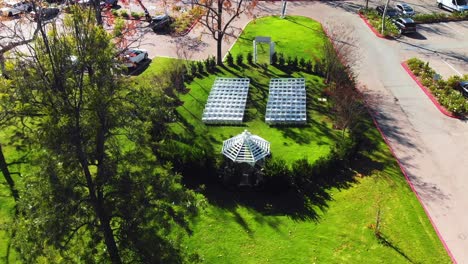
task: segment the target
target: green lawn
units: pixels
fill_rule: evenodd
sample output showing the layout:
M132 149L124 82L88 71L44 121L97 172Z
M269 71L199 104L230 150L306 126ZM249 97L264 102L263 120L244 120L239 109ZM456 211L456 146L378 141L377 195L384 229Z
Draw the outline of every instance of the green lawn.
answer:
M353 164L354 169L363 176L327 191L332 196L321 204L313 204L308 212L294 211L296 204L285 194L272 197L261 193L229 191L221 188L207 193L208 205L192 223L193 234L184 240L184 248L190 252L197 252L206 263L410 263L450 263L449 258L420 205L408 186L395 161L372 122L368 119L364 121L365 151ZM181 120L171 126L172 130L190 145L200 144L209 145L213 153L220 153L222 141L247 129L270 141L272 154L290 162L306 156L311 162L329 153L340 131L332 130L327 104L317 102L323 84L321 78L305 73L288 73L271 66L265 74L260 68L249 66L245 68L225 68L218 71L217 76L245 76L251 78L251 83L245 122L243 126L205 126L201 121L201 115L215 75L208 75L195 79L189 86L189 92L180 96L184 104L178 108ZM277 50L292 56L300 56L308 59L321 58L319 47L324 40L320 25L316 22L302 17L290 17L284 20L271 17L256 20L248 25L240 39L233 48L232 53L248 53L252 47L251 39L255 36L271 36L277 45ZM270 127L263 122L268 93L268 80L272 77L286 77L292 75L306 77L308 93L308 124L303 127ZM153 75L172 63L172 59L156 58L144 73L133 79L138 83L151 83ZM12 202L4 186L0 184L0 224L6 224L11 218ZM372 230L379 206L382 214L381 230L386 242L378 241ZM8 238L0 230L0 257L4 257Z
M198 252L205 263L412 263L450 263L450 260L417 199L408 186L398 166L372 122L368 116L363 122L366 149L353 164L353 168L360 176L342 186L327 190L331 197L322 204L314 204L309 212L293 212L296 205L286 194L273 197L260 193L245 192L222 189L207 191L208 205L192 224L193 234L183 244L189 251ZM267 96L269 77L286 77L290 74L269 66L269 72L264 74L260 68L248 66L244 68L222 68L217 76L239 76L252 78L244 126L205 126L201 121L201 115L215 76L210 75L195 79L189 86L190 91L180 97L184 104L178 109L183 121L173 126L173 130L189 140L211 145L213 151L220 152L222 141L247 129L270 141L272 154L291 162L302 157L307 157L312 161L328 153L336 138L337 132L332 130L327 106L318 103L316 99L323 84L321 78L303 73L293 73L292 76L304 76L307 80L309 122L307 126L294 128L268 126L263 121ZM273 17L266 17L251 22L232 49L232 55L251 51L253 36L271 36L277 43L277 50L293 56L303 56L307 59L321 57L318 46L324 41L320 24L306 18L296 17L283 20ZM384 240L379 241L373 232L379 207L381 212L381 230ZM156 70L161 65L167 65L169 59L157 58L149 70Z

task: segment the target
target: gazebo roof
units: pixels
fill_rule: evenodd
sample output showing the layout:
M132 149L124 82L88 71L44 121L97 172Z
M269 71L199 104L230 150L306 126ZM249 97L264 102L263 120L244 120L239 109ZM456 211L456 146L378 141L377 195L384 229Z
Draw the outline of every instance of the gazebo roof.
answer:
M243 162L248 163L253 166L256 162L262 159L270 154L270 143L262 138L258 136L252 134L245 129L244 132L238 135L223 142L222 154L223 154L233 161L241 163Z

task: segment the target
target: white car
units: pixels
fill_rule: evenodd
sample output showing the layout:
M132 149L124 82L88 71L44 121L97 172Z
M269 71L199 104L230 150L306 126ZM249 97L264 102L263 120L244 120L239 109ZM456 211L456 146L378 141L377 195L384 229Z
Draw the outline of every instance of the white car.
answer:
M28 12L32 11L32 7L31 3L24 1L20 1L22 2L6 2L4 3L4 7L0 9L2 16L13 16L19 14L23 12Z
M124 64L127 68L131 68L135 67L140 63L148 59L148 53L146 50L138 49L129 49L122 53L122 57L124 62Z
M468 4L466 0L437 0L438 6L439 8L449 10L447 11L456 12L464 12L468 11Z
M415 12L413 8L409 5L405 3L397 3L395 6L395 7L401 15L411 16L415 15Z

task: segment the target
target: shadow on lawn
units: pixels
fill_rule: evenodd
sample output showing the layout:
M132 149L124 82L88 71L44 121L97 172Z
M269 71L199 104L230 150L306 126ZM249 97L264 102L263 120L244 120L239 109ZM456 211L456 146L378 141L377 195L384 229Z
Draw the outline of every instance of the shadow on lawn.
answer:
M229 187L216 183L212 183L206 184L203 193L209 202L218 207L226 209L234 213L239 206L246 207L255 211L264 216L278 216L283 215L299 221L304 221L309 220L316 221L320 221L320 212L326 211L328 204L333 198L327 191L331 188L348 188L354 181L353 172L344 170L331 182L323 185L312 192L306 193L299 192L291 189L276 193L252 187L239 188ZM239 224L244 227L244 221L238 221ZM252 231L245 227L246 231ZM235 220L239 220L237 216Z

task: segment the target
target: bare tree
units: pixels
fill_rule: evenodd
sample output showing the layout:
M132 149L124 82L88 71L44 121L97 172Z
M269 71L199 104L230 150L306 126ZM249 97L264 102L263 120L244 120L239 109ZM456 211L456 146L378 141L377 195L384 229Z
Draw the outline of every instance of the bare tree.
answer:
M222 65L222 41L225 36L234 36L235 32L235 28L231 25L234 20L244 13L251 15L259 0L201 0L199 1L195 1L194 4L203 8L205 12L200 22L209 32L216 41L217 43L217 64Z
M335 82L339 79L345 78L355 74L351 71L351 67L356 65L359 58L359 54L355 45L357 41L354 33L354 29L343 25L327 24L325 28L329 41L325 42L323 48L324 58L323 62L325 70L326 83ZM343 76L343 71L346 71L348 76Z
M328 90L331 100L333 104L333 108L335 127L343 130L342 138L344 138L346 131L355 125L365 110L361 94L357 86L356 80L356 76L351 67L357 63L359 56L357 48L353 43L357 43L352 30L341 25L328 25L327 34L330 40L323 45L325 74L326 82L329 83Z

